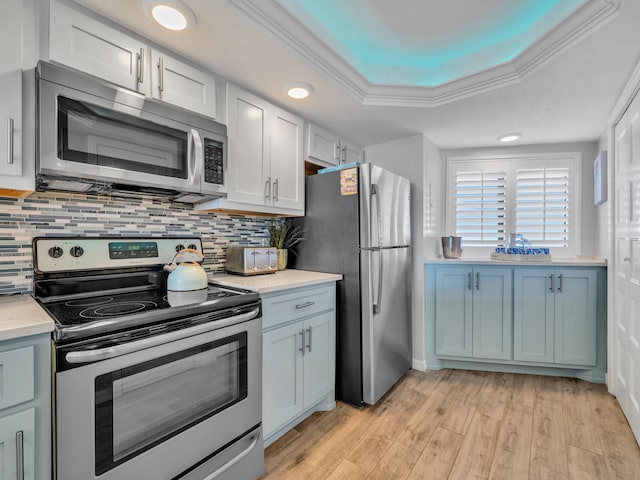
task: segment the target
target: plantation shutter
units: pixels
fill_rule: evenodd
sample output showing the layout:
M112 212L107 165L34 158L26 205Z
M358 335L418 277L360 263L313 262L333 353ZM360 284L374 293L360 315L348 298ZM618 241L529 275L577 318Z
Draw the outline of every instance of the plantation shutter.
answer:
M548 247L568 247L570 234L569 227L569 201L570 197L569 186L569 168L540 168L538 169L519 169L516 173L516 231L531 241L535 246Z
M462 237L464 246L496 246L504 241L505 235L505 207L506 185L506 172L502 171L495 172L477 171L464 171L456 173L455 188L455 215L456 235Z

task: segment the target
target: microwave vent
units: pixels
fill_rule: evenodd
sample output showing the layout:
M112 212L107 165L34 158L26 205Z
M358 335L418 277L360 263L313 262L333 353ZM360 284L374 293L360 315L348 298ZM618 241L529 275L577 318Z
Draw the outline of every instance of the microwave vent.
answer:
M47 188L53 190L65 191L76 192L87 192L92 188L92 184L83 182L64 180L60 180L56 179L48 182Z

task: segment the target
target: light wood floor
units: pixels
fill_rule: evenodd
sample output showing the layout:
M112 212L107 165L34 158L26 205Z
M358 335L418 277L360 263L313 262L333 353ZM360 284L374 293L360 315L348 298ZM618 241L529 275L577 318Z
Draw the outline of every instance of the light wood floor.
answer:
M607 393L604 385L596 385L574 379L456 370L442 370L425 372L410 371L376 406L358 410L341 403L331 412L316 413L269 447L265 455L267 474L264 480L369 479L503 479L508 480L533 479L580 479L640 479L640 449L615 399Z

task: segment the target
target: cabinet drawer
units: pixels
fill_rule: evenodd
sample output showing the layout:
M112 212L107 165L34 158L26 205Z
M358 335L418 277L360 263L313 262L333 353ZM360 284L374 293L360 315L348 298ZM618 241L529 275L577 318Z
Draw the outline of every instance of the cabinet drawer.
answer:
M335 308L335 283L330 286L325 286L320 288L306 289L277 296L269 297L263 299L263 329L288 322L292 320Z
M21 348L0 352L0 410L34 399L34 346Z

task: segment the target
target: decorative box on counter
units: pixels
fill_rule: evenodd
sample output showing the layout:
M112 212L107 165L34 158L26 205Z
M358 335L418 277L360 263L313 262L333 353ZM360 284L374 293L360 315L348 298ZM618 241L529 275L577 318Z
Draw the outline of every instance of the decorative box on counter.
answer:
M525 248L521 247L513 248L498 247L491 254L491 259L499 261L512 261L535 262L547 262L551 261L551 256L549 248L533 248L529 247Z

